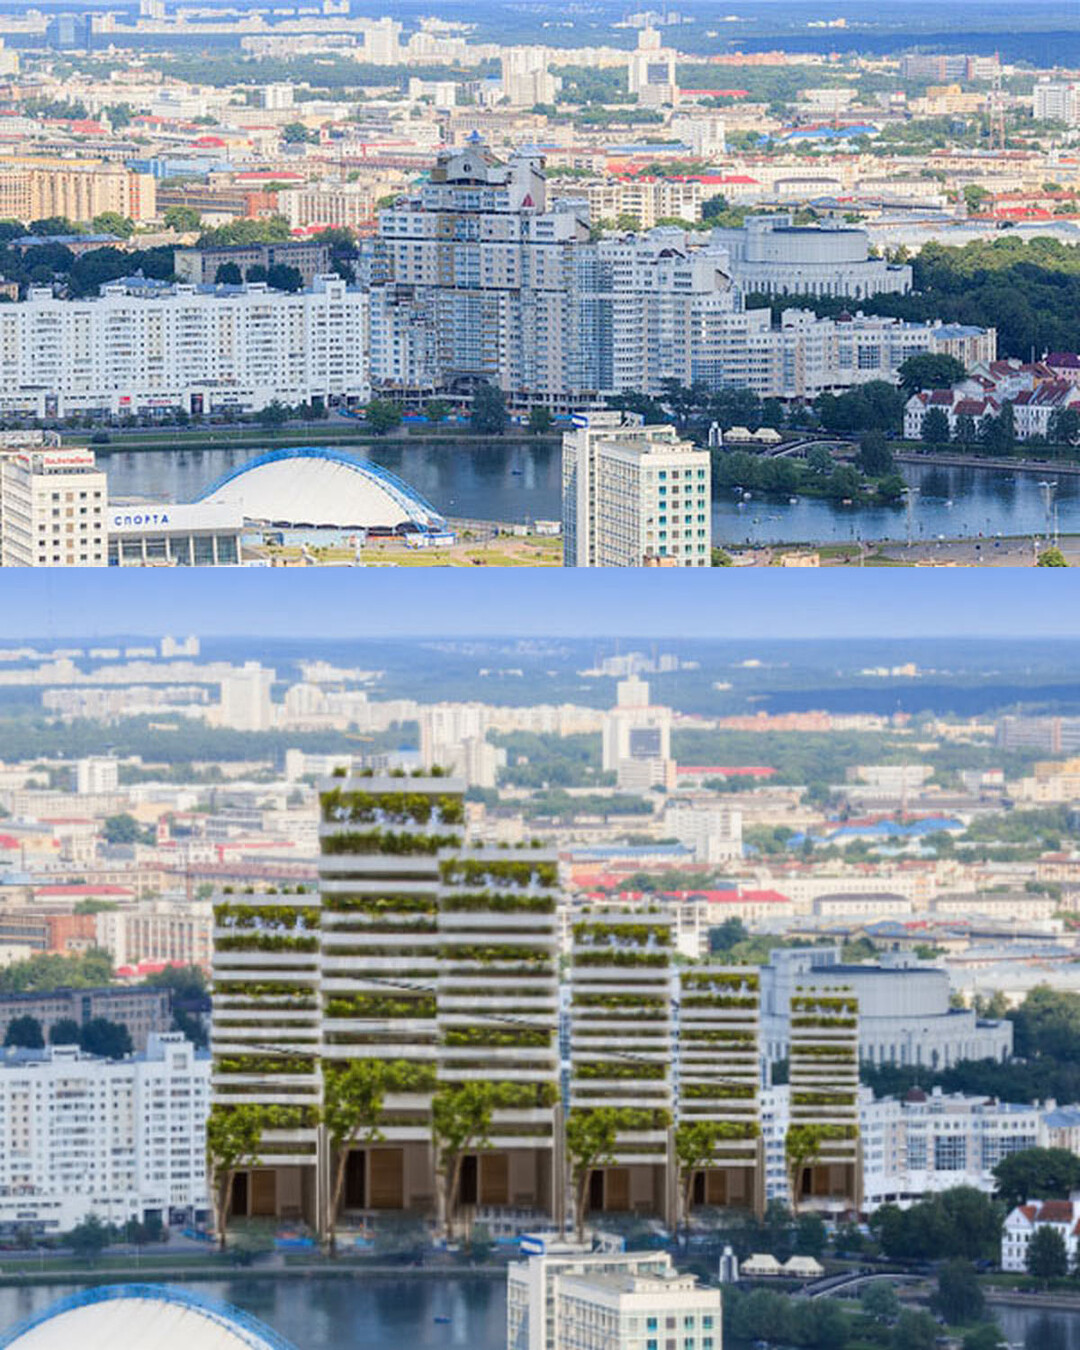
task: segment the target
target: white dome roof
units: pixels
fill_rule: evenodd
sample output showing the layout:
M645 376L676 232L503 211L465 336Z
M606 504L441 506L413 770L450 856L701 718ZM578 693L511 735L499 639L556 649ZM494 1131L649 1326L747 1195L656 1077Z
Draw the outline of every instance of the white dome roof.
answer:
M161 1285L132 1284L91 1288L63 1299L13 1328L0 1332L0 1350L68 1350L75 1344L82 1350L292 1350L279 1335L242 1311L190 1292Z
M408 522L423 529L443 527L444 522L431 505L388 470L335 449L323 447L300 447L272 451L238 467L217 481L200 496L199 502L237 505L248 520L300 527L350 528L395 527Z

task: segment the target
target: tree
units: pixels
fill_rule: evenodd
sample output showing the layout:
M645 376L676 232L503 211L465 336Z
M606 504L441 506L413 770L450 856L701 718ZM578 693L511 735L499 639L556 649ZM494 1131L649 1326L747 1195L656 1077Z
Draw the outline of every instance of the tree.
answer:
M938 1288L932 1299L933 1308L951 1325L965 1325L979 1321L984 1312L985 1302L974 1266L970 1262L958 1259L947 1261L938 1273Z
M898 374L902 389L909 395L925 390L952 388L966 377L966 370L962 362L949 354L924 352L909 356L899 367Z
M976 215L991 195L990 191L981 185L977 184L968 184L963 189L963 196L969 212Z
M477 387L473 397L470 420L473 431L481 435L501 435L505 430L507 422L507 414L504 395L501 389L492 384L484 383Z
M1061 549L1055 546L1047 549L1040 553L1037 560L1037 567L1068 567L1068 563Z
M401 425L403 418L402 411L398 405L388 400L380 399L374 399L365 406L364 415L367 426L376 435L384 435Z
M305 143L318 143L319 139L318 132L310 130L301 122L291 122L283 127L282 135L286 143L294 144Z
M113 211L105 211L93 217L92 226L95 233L109 234L126 239L131 237L135 231L135 225L131 219Z
M702 1120L698 1121L690 1120L680 1124L675 1132L674 1147L678 1175L681 1212L685 1233L689 1236L689 1222L695 1178L699 1172L706 1170L715 1162L717 1147L722 1137L722 1125L716 1121Z
M252 264L246 269L245 278L245 282L256 284L268 282L268 268L261 264Z
M997 1350L1005 1344L1005 1337L1000 1327L994 1322L985 1322L972 1328L965 1333L962 1344L962 1350Z
M218 265L215 272L215 284L223 284L240 285L244 281L239 265L234 262L226 262Z
M29 1049L43 1049L45 1044L41 1021L30 1015L24 1015L11 1019L5 1032L4 1047L15 1047Z
M197 231L201 228L201 215L196 207L179 205L166 208L163 217L165 227L180 233Z
M1073 446L1080 437L1080 410L1075 406L1068 406L1054 410L1050 417L1047 434L1049 441L1054 444Z
M378 1142L384 1137L379 1129L387 1082L387 1068L384 1062L376 1060L352 1060L346 1069L324 1068L324 1091L323 1120L335 1158L335 1168L329 1216L329 1247L332 1254L336 1249L336 1226L350 1150L358 1144L370 1145Z
M811 1124L789 1125L785 1141L785 1155L788 1169L789 1187L793 1212L798 1216L798 1207L806 1171L814 1166L819 1159L821 1146L827 1136L827 1127Z
M975 420L972 415L965 413L958 415L955 419L953 438L956 443L963 445L974 445L978 439L978 428Z
M48 1039L51 1045L79 1045L81 1040L81 1027L75 1019L69 1018L61 1018L53 1024L49 1031Z
M212 1106L208 1120L206 1132L207 1168L211 1183L211 1194L220 1251L225 1249L227 1224L231 1210L233 1183L237 1171L252 1166L257 1162L262 1133L262 1113L260 1108L252 1103L233 1106Z
M277 290L292 293L297 293L303 289L303 278L299 268L281 263L275 263L269 267L267 274L267 282L270 287Z
M128 813L122 813L105 818L102 828L102 833L106 842L110 844L125 844L134 843L141 840L143 836L143 831L136 819Z
M276 398L256 413L256 418L261 426L268 429L279 428L283 426L288 422L290 415L289 409Z
M923 419L921 437L924 444L939 447L946 445L950 440L951 435L949 421L947 415L941 408L933 407L926 412Z
M837 1299L806 1299L794 1305L794 1339L797 1344L810 1350L841 1350L849 1338L848 1319Z
M883 432L876 430L865 433L861 438L860 449L855 461L858 468L870 477L883 477L894 472L895 468L893 455Z
M612 1164L618 1133L618 1113L615 1108L601 1107L592 1110L572 1109L567 1117L565 1133L566 1153L570 1166L575 1205L575 1229L578 1242L584 1241L584 1226L590 1179L595 1168Z
M709 929L709 938L710 954L718 954L730 951L736 944L747 940L749 935L743 921L738 918L729 918L719 925Z
M531 407L527 426L530 433L540 435L549 432L554 422L553 414L548 408L539 405Z
M101 1016L89 1019L82 1027L80 1034L80 1047L85 1053L113 1060L121 1059L133 1052L132 1038L126 1025Z
M831 473L834 461L827 447L820 445L814 445L810 450L807 456L807 464L811 473L821 476L826 476Z
M881 1323L892 1323L897 1317L901 1308L894 1284L882 1280L877 1280L864 1287L859 1296L861 1308L866 1315Z
M1009 1210L1032 1199L1066 1199L1073 1190L1080 1189L1080 1158L1065 1148L1031 1148L1017 1151L1000 1160L993 1169L997 1195Z
M216 228L204 231L198 242L200 247L227 245L285 242L291 238L291 228L287 219L279 214L263 219L238 219Z
M933 1350L936 1344L939 1328L933 1317L925 1311L915 1311L905 1308L900 1314L893 1332L891 1343L891 1350Z
M1026 1267L1029 1274L1038 1279L1044 1281L1056 1278L1063 1278L1068 1272L1068 1261L1065 1241L1058 1229L1046 1224L1037 1227L1028 1245Z
M452 1240L454 1233L454 1212L461 1170L465 1155L471 1148L481 1150L488 1147L495 1096L490 1082L468 1082L459 1087L440 1089L432 1098L432 1132L436 1150L436 1169L443 1182L442 1200L444 1229L448 1240Z
M731 555L721 548L717 547L712 547L711 553L710 565L714 567L729 567L734 565Z
M824 1222L819 1214L812 1213L799 1214L795 1227L795 1249L798 1254L819 1258L824 1250L827 1236Z
M75 235L85 232L79 225L66 217L54 216L55 217L40 218L30 222L30 232L35 235L49 237Z
M66 1242L77 1256L90 1263L109 1245L109 1230L96 1214L90 1213L87 1217L67 1234Z
M427 421L433 424L441 423L447 419L451 410L449 403L441 399L432 399L425 405L424 414Z

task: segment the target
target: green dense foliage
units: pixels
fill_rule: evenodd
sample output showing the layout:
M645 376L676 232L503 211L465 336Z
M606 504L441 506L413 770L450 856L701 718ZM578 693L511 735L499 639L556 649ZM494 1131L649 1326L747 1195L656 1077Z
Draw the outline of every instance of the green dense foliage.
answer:
M876 1210L870 1218L870 1226L887 1257L894 1260L933 1260L950 1257L972 1260L983 1258L996 1260L999 1254L1001 1228L1005 1213L1003 1205L973 1187L956 1187L919 1202L904 1210L894 1205L885 1205Z
M998 1194L1006 1206L1010 1209L1031 1199L1065 1199L1074 1191L1080 1188L1080 1157L1066 1149L1037 1147L1018 1151L1002 1159L993 1169Z
M112 978L113 966L111 954L100 949L93 949L83 954L68 956L45 954L36 955L24 961L15 962L0 970L0 994L35 993L46 993L62 988L87 988L109 984Z

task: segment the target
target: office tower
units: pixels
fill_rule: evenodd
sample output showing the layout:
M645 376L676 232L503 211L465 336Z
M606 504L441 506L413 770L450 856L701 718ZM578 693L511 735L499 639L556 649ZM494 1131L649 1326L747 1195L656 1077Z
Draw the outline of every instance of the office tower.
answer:
M498 1099L486 1147L466 1157L457 1196L460 1207L512 1206L561 1219L561 1111L559 1107L557 1028L558 1015L557 856L524 846L516 849L484 849L442 858L438 919L440 958L438 981L438 1085L450 1088L477 1082L494 1084Z
M3 566L104 566L106 561L107 476L97 468L92 449L48 449L18 451L0 459L0 558Z
M273 706L271 702L271 689L277 674L273 669L261 667L257 662L248 661L241 667L235 667L221 681L220 724L231 729L246 731L260 731L269 729L273 722Z
M678 1126L701 1121L718 1122L720 1134L716 1165L697 1173L694 1182L693 1203L722 1207L741 1207L760 1213L764 1207L764 1172L760 1127L759 978L756 969L706 964L683 970L680 976Z
M671 708L650 705L649 683L632 674L616 685L616 707L604 714L602 725L602 767L605 772L614 772L619 786L631 790L644 790L655 785L672 786L675 765L671 758L670 742Z
M665 104L676 105L679 100L679 90L676 77L676 58L673 50L662 47L660 32L650 27L639 31L638 46L629 56L628 82L629 92L637 97L639 104L646 106L655 106Z
M674 1214L674 1179L669 1157L669 1133L672 1117L672 922L669 914L641 911L585 913L574 923L571 968L569 1112L613 1108L619 1112L618 1138L611 1162L594 1170L589 1181L588 1208L593 1211L652 1211L670 1222Z
M711 558L710 454L681 439L673 426L645 426L641 415L619 412L597 412L576 416L574 429L563 436L563 505L564 563L568 566L637 566L646 565L709 566Z
M848 985L817 984L812 990L799 986L791 998L789 1078L790 1086L790 1118L786 1147L793 1207L835 1214L860 1207L862 1187L857 1097L859 1078L859 1001Z

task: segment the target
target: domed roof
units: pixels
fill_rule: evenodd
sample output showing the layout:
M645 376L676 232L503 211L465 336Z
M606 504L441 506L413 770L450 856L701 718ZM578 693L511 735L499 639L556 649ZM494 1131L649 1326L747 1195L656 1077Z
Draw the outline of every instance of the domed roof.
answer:
M82 1350L210 1350L293 1350L288 1342L256 1319L232 1306L184 1290L164 1285L128 1284L85 1289L62 1299L6 1331L0 1331L0 1350L67 1350L74 1344Z
M250 460L221 477L201 494L197 501L240 506L245 519L293 527L357 529L411 525L422 530L443 528L445 522L429 503L389 470L330 447L298 447L274 450Z

